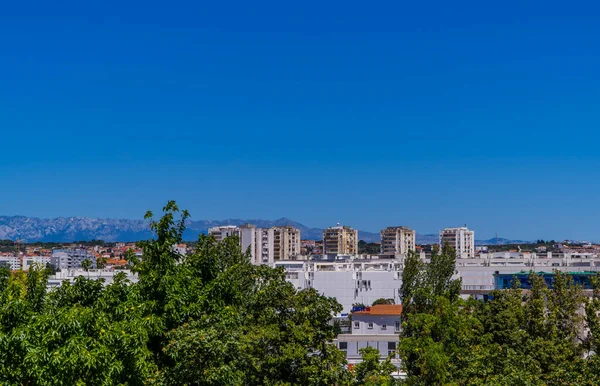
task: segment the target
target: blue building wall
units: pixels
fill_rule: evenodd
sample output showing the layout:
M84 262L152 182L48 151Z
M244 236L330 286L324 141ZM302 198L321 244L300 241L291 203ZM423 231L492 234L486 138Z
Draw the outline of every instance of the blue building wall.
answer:
M522 289L531 289L531 283L529 279L530 272L518 272L520 273L508 274L494 274L494 281L495 289L501 290L502 289L508 289L512 288L514 278L517 278L520 282ZM569 273L573 278L575 284L580 285L585 289L593 289L590 279L591 276L597 275L597 272L572 272L574 273ZM553 281L555 273L539 272L537 274L542 276L548 287L552 288Z

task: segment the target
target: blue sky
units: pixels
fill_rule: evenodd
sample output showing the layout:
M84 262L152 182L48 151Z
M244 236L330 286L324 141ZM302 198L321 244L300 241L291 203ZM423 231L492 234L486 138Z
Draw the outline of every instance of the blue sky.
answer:
M468 224L480 239L498 235L511 238L600 239L599 218L600 63L598 7L595 3L511 2L345 2L151 2L29 2L4 3L0 18L0 215L79 216L140 218L147 209L159 209L168 199L175 199L197 219L252 218L274 219L285 216L310 226L322 227L339 222L374 232L388 225L409 225L421 233L435 233L440 227Z

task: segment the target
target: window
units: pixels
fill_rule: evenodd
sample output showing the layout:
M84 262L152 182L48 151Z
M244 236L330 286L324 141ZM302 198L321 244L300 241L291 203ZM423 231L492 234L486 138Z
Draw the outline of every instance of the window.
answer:
M401 325L400 321L396 321L395 324L395 332L400 332Z
M342 350L347 350L348 346L348 342L339 342L339 349Z
M360 328L360 322L356 321L354 323L354 328L356 329Z
M388 356L393 355L395 355L396 346L396 342L388 342L388 353L387 351Z
M370 322L368 324L368 329L373 329L373 324L374 323Z
M381 326L381 330L386 330L387 329L387 325L386 324L382 324Z

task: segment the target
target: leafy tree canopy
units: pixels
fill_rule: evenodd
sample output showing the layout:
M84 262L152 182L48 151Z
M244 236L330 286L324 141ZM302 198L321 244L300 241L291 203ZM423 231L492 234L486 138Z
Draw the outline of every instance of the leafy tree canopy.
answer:
M600 330L598 317L600 310L600 290L595 290L591 298L584 297L581 288L575 285L571 276L557 271L550 290L540 275L530 273L531 290L523 291L515 278L513 289L492 292L490 301L463 300L458 295L460 280L453 279L455 252L445 246L442 251L432 255L431 263L426 264L415 255L410 255L405 262L402 289L404 307L403 324L399 348L408 376L405 383L412 385L592 385L600 384L600 362L597 355ZM600 281L596 276L593 280L597 289Z
M218 243L210 236L200 235L195 252L187 256L178 255L172 247L181 242L188 213L179 210L175 202L168 202L161 218L155 220L151 213L147 213L155 238L139 243L144 253L141 261L129 256L139 280L135 283L129 282L124 274L117 274L111 284L79 277L73 283L65 282L59 287L47 292L49 269L36 267L26 273L10 274L6 267L0 267L0 385L179 385L341 385L351 383L350 372L345 369L345 356L331 343L335 337L335 327L330 323L331 315L341 311L341 306L333 299L322 296L312 289L299 291L286 281L284 270L252 265L248 255L242 252L236 237Z

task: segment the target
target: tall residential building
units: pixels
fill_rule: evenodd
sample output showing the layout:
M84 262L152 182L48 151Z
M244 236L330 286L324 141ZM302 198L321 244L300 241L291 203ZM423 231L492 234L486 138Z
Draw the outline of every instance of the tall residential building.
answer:
M323 231L324 254L341 255L353 255L358 254L358 230L355 230L348 226L342 226L338 225L327 229Z
M234 236L240 236L240 228L236 226L230 225L226 226L220 226L212 227L208 229L208 234L214 236L217 242L221 241L227 237Z
M50 262L55 268L59 270L66 269L70 269L81 268L84 261L87 260L90 262L90 268L96 268L96 260L95 256L89 253L84 249L58 249L53 251L51 257Z
M240 239L242 250L245 252L249 248L252 264L272 264L277 260L288 260L300 254L300 230L292 227L257 228L255 225L247 224L240 227Z
M475 252L474 244L475 240L474 235L474 231L470 230L466 227L459 227L455 228L446 228L440 231L440 246L442 247L446 244L455 249L458 258L474 258Z
M389 227L381 231L381 257L393 258L399 255L405 255L410 251L415 250L416 238L416 232L405 226L397 226L393 227Z
M274 260L289 260L299 255L300 255L301 245L300 230L291 226L280 227L274 228Z

